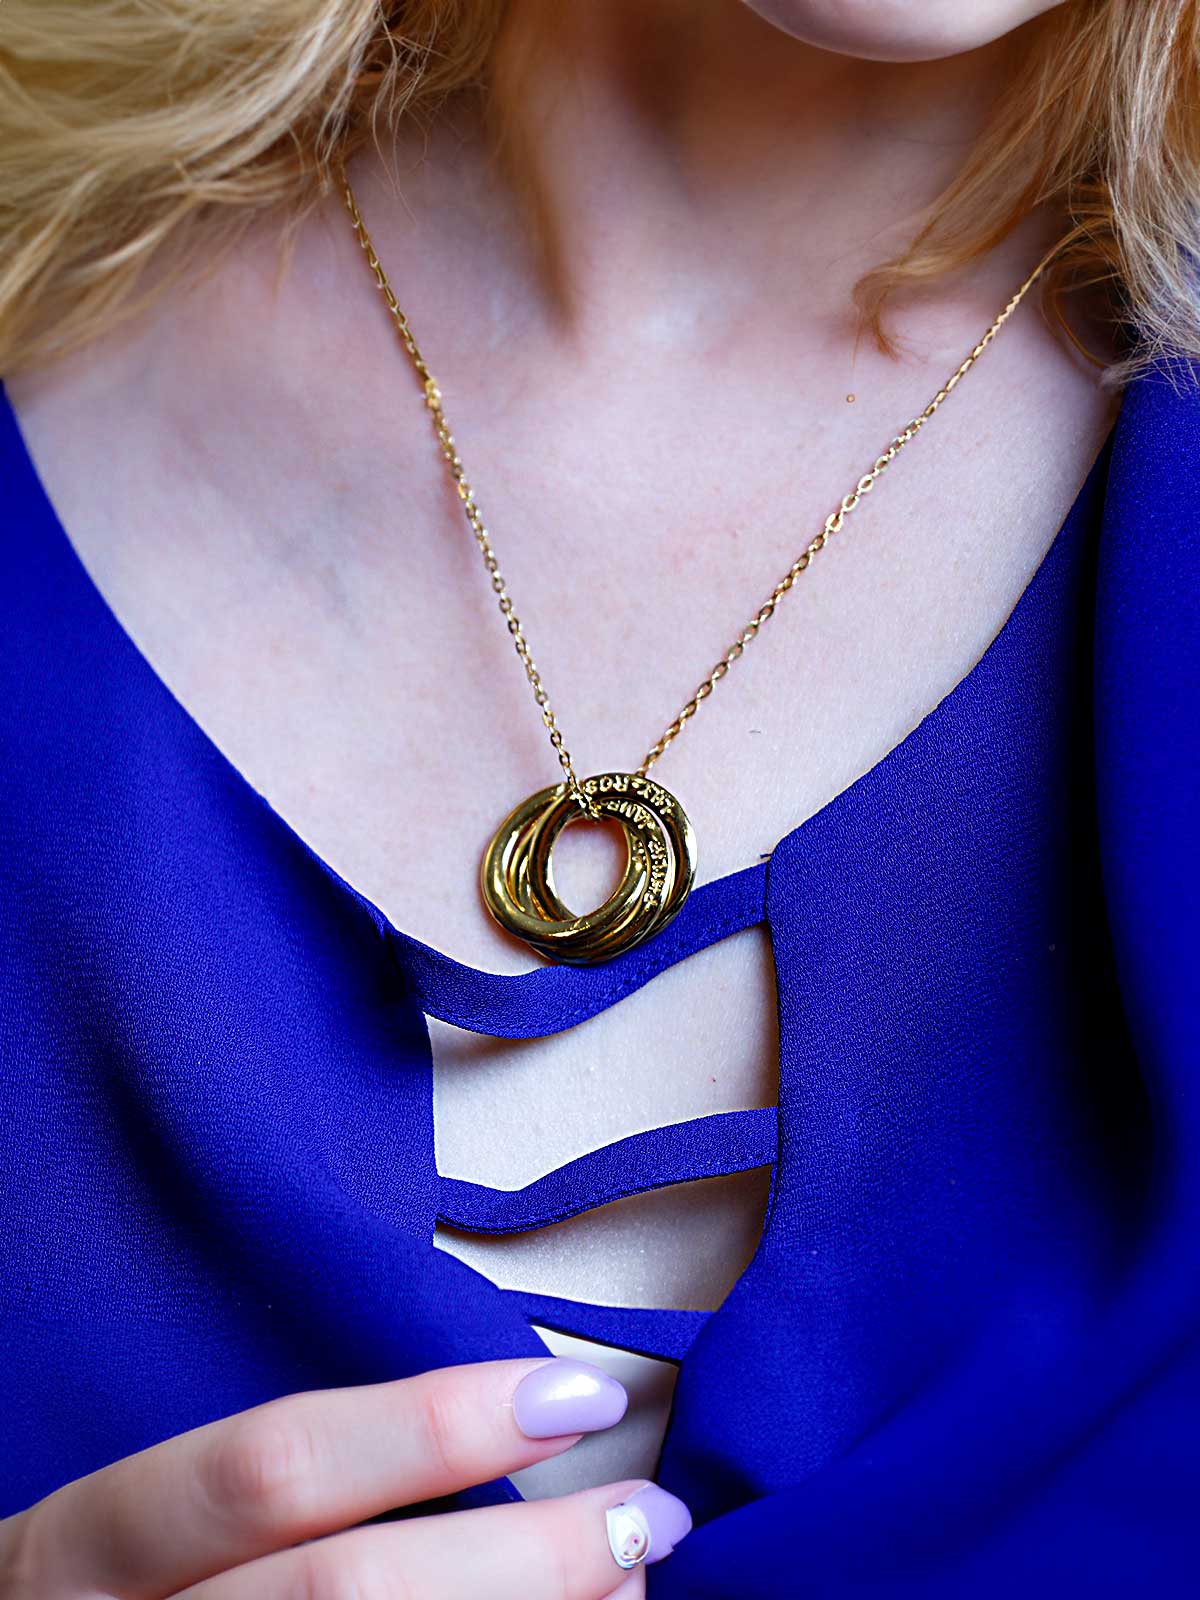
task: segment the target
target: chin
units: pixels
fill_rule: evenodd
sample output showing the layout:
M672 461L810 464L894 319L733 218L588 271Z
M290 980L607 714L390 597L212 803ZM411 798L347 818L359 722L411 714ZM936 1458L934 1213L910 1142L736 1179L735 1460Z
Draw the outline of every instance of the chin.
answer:
M916 62L944 59L991 44L1037 16L1056 8L1064 0L741 0L747 7L783 32L807 44L850 57L883 62Z

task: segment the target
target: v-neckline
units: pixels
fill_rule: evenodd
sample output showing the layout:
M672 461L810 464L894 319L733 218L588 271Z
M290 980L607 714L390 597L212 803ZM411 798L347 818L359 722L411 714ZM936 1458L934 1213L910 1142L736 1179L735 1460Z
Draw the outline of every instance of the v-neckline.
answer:
M81 592L111 638L116 654L144 679L186 729L189 738L223 774L231 786L268 815L271 827L368 916L378 932L393 943L401 959L409 952L423 974L418 997L426 1014L455 1022L450 997L481 989L523 1004L543 989L549 998L556 990L575 991L588 984L601 991L617 988L618 994L582 1008L575 1021L607 1007L686 955L712 941L711 930L702 930L698 940L679 940L679 922L690 906L712 910L723 896L752 894L778 854L835 808L847 805L899 761L915 738L946 716L1002 647L1084 505L1105 462L1117 430L1125 398L1064 519L1011 608L974 664L875 762L784 833L758 861L698 884L672 927L612 961L592 968L544 964L516 973L500 973L466 963L400 928L369 895L354 885L323 856L249 779L209 734L146 655L96 582L61 520L35 464L4 383L0 377L0 422L11 435L11 453L28 484L46 533L64 559ZM746 916L744 908L719 937L760 918Z
M607 1008L695 949L766 916L766 886L772 863L806 833L858 803L887 778L919 740L948 719L1007 644L1042 588L1080 517L1092 506L1120 421L1119 415L1093 460L1064 519L1001 624L971 668L875 763L783 834L757 862L698 885L675 923L636 949L600 967L587 968L545 965L512 975L471 966L424 943L399 928L375 902L338 872L243 774L178 697L139 646L95 582L61 522L33 462L3 383L0 379L0 459L5 428L11 432L11 454L29 486L36 518L91 614L108 637L116 669L138 674L210 766L220 773L232 792L264 813L282 843L302 856L369 921L374 933L389 942L410 998L426 1016L448 1015L453 996L504 997L512 1010L528 1018L541 1010L549 1019L562 995L587 991L588 1003L578 1015L557 1021L562 1027ZM781 1142L762 1228L755 1249L718 1307L707 1313L696 1343L702 1346L721 1336L726 1310L742 1290L770 1271L774 1215L788 1175ZM672 1425L681 1404L689 1404L688 1375L695 1369L691 1347L677 1364L679 1378L662 1451L669 1451ZM693 905L709 920L697 939L679 939L677 927ZM468 1263L449 1257L456 1267L502 1298L494 1282ZM496 1486L507 1499L523 1498L510 1479L501 1478ZM530 1353L546 1347L521 1313L513 1309L532 1339ZM483 1014L471 1025L479 1033L492 1033ZM780 1045L781 1090L785 1065Z

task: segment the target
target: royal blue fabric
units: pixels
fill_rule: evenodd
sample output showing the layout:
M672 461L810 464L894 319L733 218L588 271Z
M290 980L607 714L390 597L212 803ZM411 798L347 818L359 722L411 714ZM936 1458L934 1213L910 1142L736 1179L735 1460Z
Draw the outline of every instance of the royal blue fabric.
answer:
M740 1172L775 1164L778 1141L777 1113L773 1107L712 1114L635 1134L595 1150L516 1190L501 1190L461 1179L439 1178L439 1220L460 1229L487 1234L532 1231L628 1196L675 1183Z
M631 1308L594 1304L516 1290L504 1290L505 1294L530 1322L542 1327L593 1339L601 1343L660 1357L676 1363L681 1362L700 1331L714 1313L702 1310Z
M764 920L767 866L761 861L716 882L695 887L673 921L652 946L644 943L607 964L601 982L590 970L556 964L518 975L492 974L464 966L391 926L386 930L396 946L413 998L426 1014L463 1028L497 1037L538 1038L575 1026L647 983L657 972L715 941Z
M698 889L673 927L611 966L489 978L418 945L321 861L215 748L141 656L90 582L39 487L6 404L0 406L0 1108L0 1513L21 1507L67 1480L181 1430L295 1389L390 1379L451 1362L544 1353L529 1317L571 1319L573 1304L505 1293L430 1242L439 1206L427 1014L510 1037L575 1026L713 938L765 916L776 957L781 1041L778 1147L762 1244L721 1309L677 1324L681 1370L658 1479L693 1506L696 1531L648 1577L653 1600L887 1597L1186 1595L1196 1590L1195 1510L1200 1399L1200 1007L1197 993L1200 785L1200 398L1157 373L1130 387L1112 443L1005 626L973 670L884 760L745 871ZM514 1497L502 1480L461 1503Z

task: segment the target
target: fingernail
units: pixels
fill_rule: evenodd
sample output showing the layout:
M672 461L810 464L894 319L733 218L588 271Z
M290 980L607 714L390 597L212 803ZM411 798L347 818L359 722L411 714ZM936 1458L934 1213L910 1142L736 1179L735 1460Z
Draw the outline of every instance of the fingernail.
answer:
M554 1358L526 1375L517 1386L513 1398L514 1417L519 1428L528 1438L541 1439L610 1428L624 1416L628 1401L626 1390L617 1380L590 1364L565 1358Z
M628 1569L643 1563L652 1564L668 1556L692 1528L692 1519L685 1502L653 1483L648 1483L624 1501L606 1512L606 1519L610 1549L619 1568Z

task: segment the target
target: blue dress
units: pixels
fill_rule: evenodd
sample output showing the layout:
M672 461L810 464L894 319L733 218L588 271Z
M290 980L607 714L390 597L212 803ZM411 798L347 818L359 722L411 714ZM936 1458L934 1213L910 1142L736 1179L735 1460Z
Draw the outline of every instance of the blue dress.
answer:
M653 1600L760 1600L851 1596L1176 1595L1195 1592L1200 1393L1200 1011L1196 929L1200 900L1200 399L1161 372L1131 385L1110 441L1022 598L976 667L881 762L745 869L699 887L670 927L609 965L490 976L419 944L323 862L223 756L155 674L102 599L55 518L0 391L0 1514L164 1437L288 1391L392 1379L449 1363L545 1353L530 1320L678 1360L679 1380L658 1479L693 1507L695 1533L648 1577ZM779 1109L701 1119L618 1142L512 1195L438 1177L427 1015L497 1037L541 1035L578 1025L709 943L765 918L776 962L781 1042ZM769 1164L774 1174L761 1245L717 1312L622 1310L505 1292L431 1242L438 1217L475 1229L531 1228L639 1189ZM459 1498L461 1506L516 1497L503 1480Z

